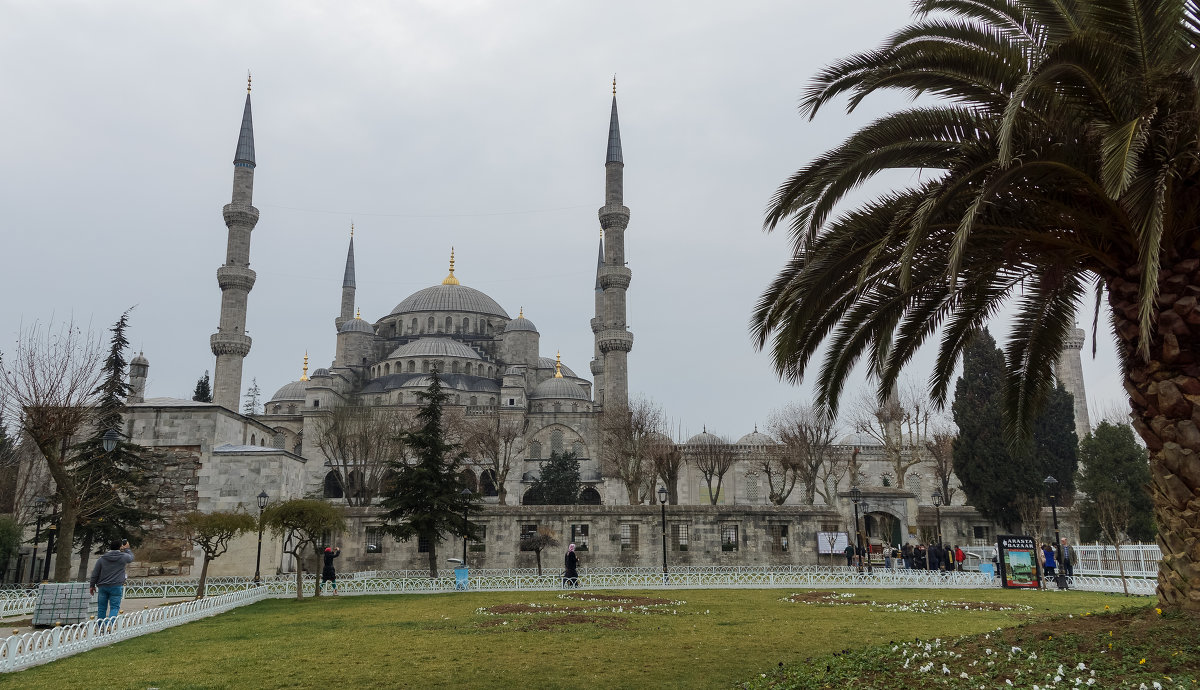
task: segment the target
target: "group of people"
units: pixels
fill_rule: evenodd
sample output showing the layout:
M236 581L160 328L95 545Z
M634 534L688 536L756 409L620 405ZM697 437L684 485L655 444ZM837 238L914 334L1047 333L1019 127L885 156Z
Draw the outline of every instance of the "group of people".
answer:
M914 544L910 542L899 548L889 544L884 544L881 549L885 568L899 568L938 571L962 571L967 555L959 545L927 544ZM846 558L846 565L852 567L865 562L863 548L847 545L843 552Z
M1059 571L1067 577L1073 577L1073 568L1077 561L1077 556L1074 549L1068 544L1066 538L1061 538L1059 549L1055 549L1053 543L1041 543L1038 553L1038 559L1044 579L1054 580Z

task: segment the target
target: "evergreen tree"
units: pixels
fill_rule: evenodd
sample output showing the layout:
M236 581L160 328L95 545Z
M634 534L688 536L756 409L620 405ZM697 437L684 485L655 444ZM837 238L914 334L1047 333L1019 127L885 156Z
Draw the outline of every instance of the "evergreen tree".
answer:
M197 381L192 400L199 402L212 402L212 396L209 372L206 370L203 375Z
M1087 541L1097 541L1102 534L1097 513L1096 497L1107 492L1116 497L1117 501L1130 506L1129 537L1133 541L1151 542L1158 531L1153 516L1152 501L1145 488L1151 479L1147 451L1136 442L1130 425L1101 422L1080 444L1080 464L1082 465L1077 485L1087 496L1080 501L1079 510L1082 521L1081 538Z
M969 502L984 516L1011 529L1022 522L1018 508L1020 501L1033 497L1046 502L1045 476L1054 476L1059 482L1059 495L1069 503L1074 494L1074 476L1077 463L1072 396L1060 385L1051 391L1041 412L1035 417L1030 441L1016 448L1010 446L1004 433L1004 390L1005 360L993 337L986 329L978 332L963 353L963 375L957 380L952 411L959 433L953 444L953 466Z
M415 460L411 465L396 459L389 463L396 474L396 480L386 490L381 505L384 509L384 531L405 542L415 536L421 541L420 548L427 548L430 577L437 577L437 544L446 534L474 539L478 527L469 521L469 514L479 510L471 495L463 492L456 470L464 457L458 445L449 441L443 421L443 408L448 396L443 392L438 374L434 370L428 389L417 394L422 403L417 416L419 429L402 433L401 439L412 451Z
M582 488L579 462L574 452L553 452L548 460L542 463L539 477L527 493L524 503L528 505L573 505L579 503L579 495Z
M79 506L73 540L80 546L80 573L85 573L92 546L120 538L129 538L134 545L140 541L141 525L157 516L143 509L148 464L143 455L145 449L120 437L111 453L103 449L103 436L111 430L121 434L126 398L131 390L127 381L125 351L129 344L125 336L129 314L127 310L111 329L110 350L102 366L103 378L94 393L98 398L94 431L91 437L72 447L69 467L75 479L79 494Z
M261 394L260 390L257 384L256 378L254 378L244 397L244 402L242 411L245 416L260 414L261 407L259 402Z

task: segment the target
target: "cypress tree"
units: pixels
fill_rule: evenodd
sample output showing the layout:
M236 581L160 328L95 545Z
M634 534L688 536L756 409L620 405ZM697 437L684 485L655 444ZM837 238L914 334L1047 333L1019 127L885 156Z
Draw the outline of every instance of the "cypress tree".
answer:
M569 451L564 453L560 452L552 452L550 459L542 463L539 476L526 495L525 504L546 505L574 505L578 503L581 489L581 482L579 462L574 453Z
M212 396L209 372L206 370L203 375L198 380L195 387L192 400L199 402L212 402Z

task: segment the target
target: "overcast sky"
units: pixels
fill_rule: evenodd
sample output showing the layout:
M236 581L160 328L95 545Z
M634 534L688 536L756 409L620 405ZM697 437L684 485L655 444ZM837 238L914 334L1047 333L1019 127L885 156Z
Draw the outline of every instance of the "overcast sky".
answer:
M787 257L788 238L761 232L764 206L786 175L902 99L877 98L849 117L834 107L807 123L794 107L808 79L828 61L876 45L908 20L909 3L893 0L853 2L409 2L55 2L3 0L0 11L0 209L4 225L0 349L10 349L20 329L36 321L74 319L102 331L133 304L131 341L151 362L148 396L190 397L197 378L214 364L208 341L217 324L220 295L214 273L224 259L226 232L220 208L229 201L247 68L254 74L255 199L262 215L252 239L251 265L259 277L249 297L248 331L254 342L244 368L243 390L256 378L265 398L299 376L306 349L313 369L331 363L349 224L356 223L358 303L365 319L375 322L409 294L443 280L452 244L459 280L494 297L514 318L522 307L541 332L541 349L586 377L593 349L590 325L612 76L617 74L628 208L629 323L636 340L629 359L630 390L659 402L684 436L707 428L736 439L788 402L810 400L810 389L779 382L766 356L754 350L747 325L750 309ZM1098 358L1083 361L1093 411L1124 404L1110 338L1101 327ZM910 369L913 379L927 378L928 355Z

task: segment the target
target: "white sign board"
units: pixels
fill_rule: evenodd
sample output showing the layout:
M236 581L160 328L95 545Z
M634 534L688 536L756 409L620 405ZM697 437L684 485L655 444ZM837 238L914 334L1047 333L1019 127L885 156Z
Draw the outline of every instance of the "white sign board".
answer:
M818 554L841 554L849 544L849 538L847 533L841 532L817 532Z

